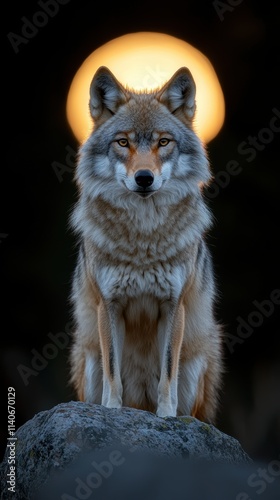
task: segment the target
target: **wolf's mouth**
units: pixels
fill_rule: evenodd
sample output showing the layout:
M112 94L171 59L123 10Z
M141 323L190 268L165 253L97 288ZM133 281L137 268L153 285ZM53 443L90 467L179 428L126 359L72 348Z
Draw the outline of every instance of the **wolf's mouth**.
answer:
M141 197L142 198L147 198L151 196L159 190L157 189L148 189L150 188L142 189L132 189L126 185L126 184L123 180L122 182L125 187L130 193L134 193Z
M135 190L134 193L135 193L141 197L143 198L147 198L153 195L156 191L154 190L146 191L148 190L143 191L145 190Z

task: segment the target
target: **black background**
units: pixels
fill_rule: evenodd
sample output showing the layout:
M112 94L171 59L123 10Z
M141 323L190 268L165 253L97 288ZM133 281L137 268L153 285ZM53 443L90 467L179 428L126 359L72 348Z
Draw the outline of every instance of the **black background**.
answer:
M92 51L113 38L136 31L152 31L166 33L191 43L208 57L216 70L225 96L226 108L225 124L217 137L208 144L208 151L214 175L225 170L229 161L236 160L242 168L216 196L208 200L215 219L215 224L208 239L212 252L220 297L217 306L217 316L225 326L225 331L236 339L240 319L255 322L247 338L233 344L231 350L225 342L226 370L217 427L238 439L249 455L268 461L280 457L280 368L279 305L271 305L271 314L255 316L256 307L252 302L269 300L273 291L280 288L279 271L279 150L280 109L279 88L279 19L276 2L231 1L220 3L220 16L216 2L196 0L181 3L139 2L135 3L103 2L98 7L96 2L70 0L26 43L20 43L17 54L7 36L11 32L21 36L23 15L30 20L41 8L38 1L12 2L6 5L4 39L6 67L2 69L2 83L6 84L2 97L5 117L2 123L6 136L2 142L0 235L2 308L1 317L1 373L4 426L1 432L3 448L7 442L6 408L7 388L12 385L16 390L16 428L39 412L75 398L69 383L68 346L57 349L57 355L45 362L45 367L30 374L25 384L18 370L20 365L34 369L34 353L53 352L44 350L51 341L49 335L65 331L70 320L69 290L76 257L75 239L68 227L69 214L77 197L72 171L65 172L60 183L52 165L54 161L66 165L67 147L76 152L78 145L66 121L65 108L67 94L72 78L83 61ZM238 149L250 136L257 137L259 146L254 147L254 158ZM271 125L279 128L272 132Z

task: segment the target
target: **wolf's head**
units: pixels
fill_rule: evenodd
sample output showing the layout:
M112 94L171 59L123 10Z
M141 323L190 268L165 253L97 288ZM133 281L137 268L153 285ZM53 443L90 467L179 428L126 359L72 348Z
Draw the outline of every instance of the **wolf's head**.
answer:
M154 201L175 203L198 189L199 184L207 182L211 179L205 149L195 133L193 126L196 106L195 99L195 83L189 70L184 67L179 69L163 87L153 92L136 92L124 87L106 67L100 67L94 76L90 88L90 111L94 124L93 132L80 150L76 179L83 191L92 198L101 196L118 205L133 203L139 199L143 201L152 197Z

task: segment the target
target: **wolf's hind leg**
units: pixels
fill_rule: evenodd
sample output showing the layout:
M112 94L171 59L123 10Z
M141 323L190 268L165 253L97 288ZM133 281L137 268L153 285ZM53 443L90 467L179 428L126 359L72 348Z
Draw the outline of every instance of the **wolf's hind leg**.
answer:
M179 372L178 395L178 415L192 415L192 410L198 397L200 391L204 392L203 381L206 364L206 362L201 355L198 355L192 359L188 359L181 363Z
M74 386L79 400L97 404L101 404L102 392L102 372L101 355L97 349L84 348L78 344L73 345L71 355L71 382Z
M199 420L215 424L216 415L219 402L219 396L218 396L221 383L220 382L220 366L213 360L208 361L208 367L203 377L201 378L199 386L198 393L193 406L191 414Z
M179 373L178 394L178 415L192 415L200 420L214 424L219 400L219 393L221 382L222 365L221 360L220 346L214 338L214 341L206 344L204 353L200 353L194 354L191 358L187 358L181 361ZM184 351L187 352L188 348L184 345Z

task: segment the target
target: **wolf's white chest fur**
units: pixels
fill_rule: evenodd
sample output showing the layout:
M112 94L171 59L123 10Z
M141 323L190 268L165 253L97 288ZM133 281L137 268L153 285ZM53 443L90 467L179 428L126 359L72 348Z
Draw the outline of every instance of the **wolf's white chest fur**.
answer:
M121 264L116 267L113 265L105 265L96 272L96 278L105 299L115 298L116 299L125 297L130 298L136 298L144 294L151 295L161 300L168 300L172 298L178 298L182 289L186 272L185 266L172 266L166 263L158 263L151 266L147 269L136 268L131 264Z
M120 211L116 214L110 212L111 208L107 206L107 212L102 211L97 205L94 220L89 220L88 234L95 248L94 252L98 260L98 265L94 271L95 278L105 299L134 298L147 294L161 300L177 299L180 294L193 265L193 252L188 252L195 238L191 222L182 207L171 217L165 207L159 213L152 209L148 212L139 210L134 213Z

